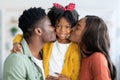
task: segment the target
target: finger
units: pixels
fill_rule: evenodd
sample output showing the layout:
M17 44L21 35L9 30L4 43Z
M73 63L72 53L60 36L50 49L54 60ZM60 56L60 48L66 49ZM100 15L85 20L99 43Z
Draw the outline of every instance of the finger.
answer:
M11 52L15 52L14 49L16 48L13 47L11 51Z
M61 74L56 72L54 73L59 76L63 74Z
M48 75L48 78L53 78L55 76Z
M13 52L17 53L15 52L17 52L15 48L14 47Z
M49 75L47 78L49 80L58 80L58 77L52 76Z
M13 52L22 52L22 51L21 47L19 47L15 46L17 47L13 47L12 51L13 49Z
M52 78L57 79L59 77L53 76L49 76Z
M67 76L64 75L62 74L59 74L59 77L63 78Z
M53 80L58 80L60 78L56 77L52 77Z
M22 48L20 47L18 48L16 48L17 53L18 52L22 52Z
M22 46L18 44L16 47L17 48L22 48Z
M21 45L19 45L16 47L21 49L22 48Z
M15 43L13 47L13 49L14 49L18 50L22 48L22 47L19 43Z

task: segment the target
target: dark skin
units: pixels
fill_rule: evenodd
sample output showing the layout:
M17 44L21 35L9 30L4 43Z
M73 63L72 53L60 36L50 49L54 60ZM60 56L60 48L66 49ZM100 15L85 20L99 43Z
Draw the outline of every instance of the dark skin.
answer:
M49 76L45 79L48 80L71 80L71 79L64 75L57 73L55 74L59 76L57 77L53 76Z
M86 18L81 18L83 19L80 19L73 29L72 28L71 34L69 38L70 40L79 44L81 40L83 33L84 35L85 28L86 22L85 24ZM85 57L86 57L83 53L82 52L82 56Z
M57 39L59 43L61 43L65 44L70 42L70 40L66 38L70 35L71 27L71 26L67 20L63 17L62 17L59 22L57 21L55 26L56 30L55 28L56 31Z
M32 36L27 39L27 43L29 43L29 47L31 51L32 55L38 59L41 59L39 52L40 52L43 46L46 42L50 42L56 40L56 35L54 31L54 27L50 25L52 24L51 23L48 17L47 16L42 20L38 21L34 26L36 27L33 32ZM22 48L20 44L18 43L14 43L13 48L11 51L14 52L18 53L16 52L21 52L22 50ZM43 36L47 35L46 36L46 37Z
M56 23L56 29L55 30L57 35L57 39L59 43L65 44L70 42L71 41L67 39L67 37L70 33L71 29L71 26L68 22L64 17L62 17L59 22ZM69 80L71 79L66 76L62 74L57 73L55 74L59 77L52 76L50 75L45 79L48 80ZM21 45L19 43L15 43L12 50L14 52L20 52L21 50Z

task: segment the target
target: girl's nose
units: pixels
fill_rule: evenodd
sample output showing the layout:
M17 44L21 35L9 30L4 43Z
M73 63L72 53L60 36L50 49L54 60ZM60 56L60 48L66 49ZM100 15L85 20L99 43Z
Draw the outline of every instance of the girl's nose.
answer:
M65 31L65 28L63 27L61 27L61 31Z

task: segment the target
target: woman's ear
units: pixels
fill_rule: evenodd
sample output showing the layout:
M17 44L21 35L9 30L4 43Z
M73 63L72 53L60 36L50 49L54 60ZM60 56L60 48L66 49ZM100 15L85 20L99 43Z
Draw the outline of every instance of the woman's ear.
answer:
M42 29L40 28L35 28L35 32L37 35L41 35L42 33Z

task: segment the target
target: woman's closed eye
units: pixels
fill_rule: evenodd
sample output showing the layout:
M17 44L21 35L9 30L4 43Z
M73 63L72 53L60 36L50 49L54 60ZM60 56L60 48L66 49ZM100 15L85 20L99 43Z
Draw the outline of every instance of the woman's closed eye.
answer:
M77 30L81 30L81 25L79 24L77 24L76 27Z

